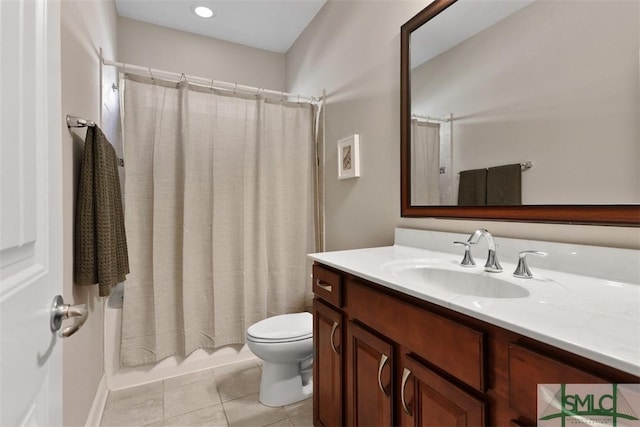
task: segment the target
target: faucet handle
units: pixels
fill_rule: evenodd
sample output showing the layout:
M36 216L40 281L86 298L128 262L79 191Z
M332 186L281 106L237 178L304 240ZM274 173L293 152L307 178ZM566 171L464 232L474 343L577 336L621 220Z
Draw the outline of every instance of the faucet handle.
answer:
M454 244L463 246L465 247L465 251L463 259L460 263L461 266L466 267L472 267L476 265L475 262L472 257L470 250L470 248L473 243L458 241L454 241Z
M526 259L526 255L534 255L544 257L548 255L546 252L536 251L526 250L528 251L523 251L519 252L519 258L518 263L516 269L513 274L514 277L525 279L531 279L533 276L530 271L527 264Z

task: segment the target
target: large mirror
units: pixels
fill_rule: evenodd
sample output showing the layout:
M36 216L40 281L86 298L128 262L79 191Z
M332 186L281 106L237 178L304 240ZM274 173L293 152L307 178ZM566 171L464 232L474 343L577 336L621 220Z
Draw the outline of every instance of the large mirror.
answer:
M444 217L640 226L640 7L637 1L485 0L436 0L404 25L401 30L401 177L402 215L406 217Z

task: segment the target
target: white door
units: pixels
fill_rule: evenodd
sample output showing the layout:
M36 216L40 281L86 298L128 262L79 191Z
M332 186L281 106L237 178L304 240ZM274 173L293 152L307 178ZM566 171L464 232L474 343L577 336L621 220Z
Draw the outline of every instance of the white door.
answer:
M62 426L62 357L61 340L50 328L51 303L55 295L62 293L62 181L60 90L60 6L58 0L0 0L0 426Z

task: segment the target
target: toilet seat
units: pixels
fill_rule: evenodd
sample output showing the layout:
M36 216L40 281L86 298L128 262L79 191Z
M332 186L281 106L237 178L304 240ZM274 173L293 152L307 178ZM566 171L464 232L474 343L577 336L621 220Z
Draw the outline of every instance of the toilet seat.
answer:
M313 318L311 314L307 312L297 313L274 316L258 322L249 327L246 334L249 341L261 343L275 343L299 341L312 338Z
M313 358L313 317L310 313L304 312L269 317L252 325L246 330L246 343L249 348L262 362L262 371L260 383L259 401L266 406L277 407L285 406L309 398L313 392L312 370Z

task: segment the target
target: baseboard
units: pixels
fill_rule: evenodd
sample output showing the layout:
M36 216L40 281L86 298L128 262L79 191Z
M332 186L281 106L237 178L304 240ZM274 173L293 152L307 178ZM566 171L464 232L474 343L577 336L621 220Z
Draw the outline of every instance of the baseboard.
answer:
M104 373L98 385L98 386L92 405L85 424L85 427L96 427L100 426L101 419L103 414L108 395L107 380Z
M109 354L105 353L107 357L106 364L107 386L110 391L133 387L202 370L209 369L228 364L256 358L246 345L229 345L212 351L199 349L194 352L184 359L174 356L166 358L156 364L144 365L136 367L129 367L112 369L108 366L114 366L117 361L109 359Z

